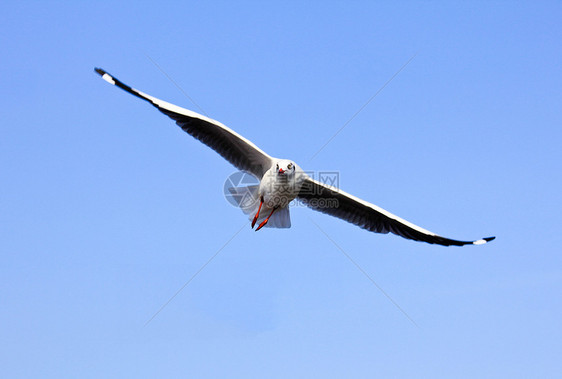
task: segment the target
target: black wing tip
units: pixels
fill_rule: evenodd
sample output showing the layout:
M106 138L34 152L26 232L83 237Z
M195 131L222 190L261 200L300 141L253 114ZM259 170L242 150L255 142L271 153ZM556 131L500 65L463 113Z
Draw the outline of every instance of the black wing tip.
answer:
M122 82L101 68L95 67L94 69L96 73L97 73L107 82L120 88L141 99L149 102L153 105L158 107L154 102L142 94L138 91L127 85Z
M483 238L479 240L472 242L473 245L479 245L486 244L486 243L491 241L495 239L497 237L493 236L491 237L489 237Z
M96 67L95 69L94 67L95 72L96 72L101 76L105 75L106 74L108 73L104 70L100 68Z
M104 70L100 68L96 67L95 69L94 67L95 72L99 74L104 80L113 85L116 85L121 86L122 83L121 83L115 78ZM126 87L124 84L123 87Z

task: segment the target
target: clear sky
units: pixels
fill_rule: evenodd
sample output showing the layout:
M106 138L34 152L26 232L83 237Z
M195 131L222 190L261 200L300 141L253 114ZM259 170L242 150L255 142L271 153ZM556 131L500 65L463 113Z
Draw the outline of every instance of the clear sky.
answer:
M561 132L562 120L562 6L560 2L309 2L184 2L156 4L145 2L1 2L0 135L0 377L242 377L246 378L375 377L559 377L562 370ZM273 156L292 159L307 170L339 171L341 188L434 232L456 239L476 239L496 234L497 240L484 246L441 247L368 232L340 220L304 208L292 209L292 229L251 231L244 214L223 199L223 183L236 169L150 106L103 81L92 71L97 65L144 92L196 111L197 107L151 62L156 62L207 114L236 130ZM312 160L313 154L417 52L415 58ZM242 228L218 256L147 325L147 320ZM314 224L326 233L420 326L416 327Z

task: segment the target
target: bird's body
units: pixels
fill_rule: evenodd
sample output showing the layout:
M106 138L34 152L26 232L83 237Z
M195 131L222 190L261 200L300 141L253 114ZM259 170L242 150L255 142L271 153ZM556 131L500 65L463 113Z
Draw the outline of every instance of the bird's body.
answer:
M284 207L297 197L307 176L299 166L287 160L280 160L275 167L273 166L265 173L260 182L259 191L259 195L264 197L265 204L271 207L276 206ZM291 168L286 168L289 164Z
M337 188L326 185L313 179L291 160L273 158L260 149L251 142L219 122L204 116L153 97L130 87L101 69L96 68L96 72L106 81L150 103L163 113L173 119L186 132L210 147L239 169L251 173L260 180L260 185L246 187L251 196L239 201L239 205L243 212L249 215L253 227L258 223L257 231L263 227L286 228L291 227L289 205L296 197L312 209L346 220L367 230L379 233L393 233L408 239L447 246L453 245L458 246L469 244L479 245L491 241L496 237L485 238L474 241L461 241L445 238L404 220L377 206L355 197ZM236 193L239 189L233 188L231 192Z
M253 219L258 212L259 206L263 199L262 207L256 219L256 222L262 222L268 214L275 210L268 222L264 226L268 227L287 228L291 226L290 219L289 205L298 195L305 181L308 177L300 167L288 160L278 160L277 163L265 172L253 197L253 206L245 212Z

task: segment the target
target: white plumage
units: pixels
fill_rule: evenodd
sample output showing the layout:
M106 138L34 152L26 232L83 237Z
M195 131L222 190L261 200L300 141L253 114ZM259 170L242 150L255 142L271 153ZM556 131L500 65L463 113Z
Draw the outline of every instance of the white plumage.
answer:
M199 114L153 97L130 87L101 69L94 69L106 81L150 103L163 113L173 119L186 132L210 147L240 170L249 172L261 180L259 185L246 188L252 200L239 203L240 207L252 220L252 227L259 222L257 230L263 227L287 228L291 226L290 220L289 203L297 198L313 209L342 219L370 231L380 233L393 233L408 239L447 246L453 245L458 246L469 244L479 245L491 241L496 237L485 238L474 241L461 241L445 238L411 223L375 205L355 197L339 189L326 185L311 178L296 164L290 160L273 158L260 149L250 141L219 122Z

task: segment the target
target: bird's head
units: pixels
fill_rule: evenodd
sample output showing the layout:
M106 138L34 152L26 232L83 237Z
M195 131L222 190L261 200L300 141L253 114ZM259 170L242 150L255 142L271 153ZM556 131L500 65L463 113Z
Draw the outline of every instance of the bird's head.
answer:
M288 160L281 160L276 163L276 171L278 175L293 176L295 172L295 169L296 165L292 162Z

